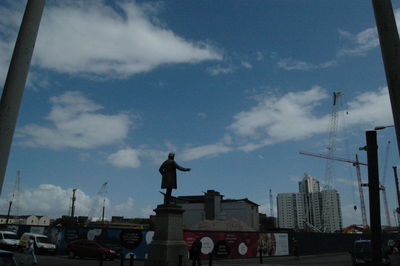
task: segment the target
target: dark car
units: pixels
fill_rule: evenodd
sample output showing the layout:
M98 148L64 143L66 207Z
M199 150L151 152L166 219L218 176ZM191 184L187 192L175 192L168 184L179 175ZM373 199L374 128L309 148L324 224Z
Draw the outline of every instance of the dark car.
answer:
M352 259L353 266L358 265L372 265L372 257L371 240L356 240L354 243L353 250L351 251L350 252ZM389 266L391 265L390 260L386 252L382 252L382 265L386 265Z
M14 254L12 252L3 250L0 250L0 265L5 266L17 266L17 265Z
M67 253L70 258L78 257L83 258L100 258L112 260L118 257L118 253L114 250L109 248L100 242L92 240L87 240L81 239L83 240L76 240L69 243L67 247Z

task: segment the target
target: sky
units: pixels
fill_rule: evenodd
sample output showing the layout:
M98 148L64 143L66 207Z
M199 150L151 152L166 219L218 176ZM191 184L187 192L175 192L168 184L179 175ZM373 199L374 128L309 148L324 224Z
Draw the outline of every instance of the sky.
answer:
M276 216L275 198L278 193L298 192L298 182L308 173L326 185L326 160L298 154L302 151L327 154L333 92L341 90L335 156L354 160L356 152L362 162L367 162L366 153L358 148L366 145L364 132L377 126L394 125L371 2L363 0L266 0L243 1L149 0L145 1L77 0L59 1L47 0L42 18L10 153L4 184L0 199L0 212L6 214L13 193L16 189L16 175L20 171L19 202L10 213L44 215L54 218L70 213L72 189L76 189L76 215L100 216L99 195L106 195L106 216L148 217L163 199L160 192L161 178L158 168L170 152L175 152L177 163L193 171L178 173L178 189L172 195L201 195L209 189L217 190L227 199L247 198L260 205L259 211L270 215L269 188L274 196L273 209ZM351 224L362 224L355 168L349 163L333 162L333 186L340 194L344 226ZM0 2L0 83L4 83L26 1L6 0ZM392 166L398 164L399 154L393 127L378 132L380 176L385 179L392 226L396 199ZM393 0L396 16L400 18L400 1ZM367 182L367 169L362 167L363 181ZM382 206L382 224L387 223ZM368 206L368 192L364 187L364 195ZM107 182L106 190L100 189Z

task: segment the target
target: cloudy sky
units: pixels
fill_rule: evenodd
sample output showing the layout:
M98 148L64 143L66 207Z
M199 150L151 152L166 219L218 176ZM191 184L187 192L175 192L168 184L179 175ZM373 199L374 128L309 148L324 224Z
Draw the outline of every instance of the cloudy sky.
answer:
M43 15L14 138L0 203L0 211L5 214L15 186L17 171L20 171L19 213L58 216L68 214L73 187L77 189L76 215L100 215L100 206L94 203L104 182L108 182L106 189L106 216L147 217L162 200L158 168L170 151L176 152L176 161L183 166L192 168L192 172L179 174L177 195L199 195L208 189L218 190L227 198L247 198L259 204L262 212L271 214L267 190L272 189L273 194L298 191L298 181L307 173L325 182L326 160L299 155L299 151L326 153L331 115L333 91L341 91L336 156L351 159L358 153L362 161L366 161L366 153L357 149L365 144L365 130L393 123L371 2L363 0L345 1L312 0L198 1L194 0L144 1L110 1L106 0L56 1L48 0ZM26 2L6 0L0 2L0 81L4 84L14 44ZM361 223L355 169L348 163L334 163L333 186L340 192L344 224ZM391 141L387 158L386 184L391 214L395 206L395 192L391 165L398 165L398 151L392 127L379 132L381 177L383 177L387 142ZM362 169L363 179L367 178L367 169ZM395 8L400 7L399 1L393 1Z

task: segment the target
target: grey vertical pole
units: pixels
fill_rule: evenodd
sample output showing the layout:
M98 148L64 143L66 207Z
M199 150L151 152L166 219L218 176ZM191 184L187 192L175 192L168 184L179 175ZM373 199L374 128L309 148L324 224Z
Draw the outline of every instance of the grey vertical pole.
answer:
M78 189L73 189L72 205L71 210L71 218L74 218L75 212L75 206L76 196L75 198L76 190Z
M393 166L395 182L396 191L397 197L398 207L396 209L396 216L398 224L399 227L400 225L400 193L398 177L397 170L397 166Z
M378 31L381 50L386 76L388 87L391 103L392 111L396 132L398 148L400 154L400 42L395 19L391 2L391 0L372 0L373 7Z
M371 131L366 131L367 150L368 168L368 176L369 198L370 221L371 235L372 259L372 265L381 265L382 252L381 247L381 218L380 214L379 181L378 153L377 152L378 148L377 143L377 132L373 130Z
M14 49L3 91L0 103L0 195L2 189L11 145L24 89L35 44L41 18L45 2L45 0L28 0Z

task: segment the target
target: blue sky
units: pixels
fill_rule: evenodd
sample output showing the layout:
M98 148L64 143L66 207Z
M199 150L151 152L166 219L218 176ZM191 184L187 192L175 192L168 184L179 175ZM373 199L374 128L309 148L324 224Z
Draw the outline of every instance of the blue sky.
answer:
M76 215L88 215L94 198L104 182L108 181L106 216L147 217L161 200L159 166L172 150L178 163L193 170L188 173L179 173L177 195L198 195L209 189L219 190L227 198L248 198L260 205L260 211L269 213L268 189L272 188L273 194L298 191L298 182L306 172L324 182L326 161L322 159L299 155L299 151L326 153L333 91L343 91L337 142L337 157L354 158L356 152L364 162L367 155L357 149L365 144L365 131L376 126L393 124L389 100L371 3L363 0L347 1L282 0L258 1L100 1L50 1L46 3L10 155L5 182L0 199L0 209L5 213L13 190L17 171L21 170L20 214L45 214L55 218L68 213L72 188L78 188ZM0 6L0 80L3 84L26 1L1 1ZM334 163L334 187L340 192L344 224L361 223L360 211L353 211L353 204L360 205L355 185L355 170L350 164ZM392 211L395 207L395 191L391 165L398 165L398 153L393 127L378 132L382 174L387 141L391 141L386 183L393 224ZM361 169L365 182L368 171ZM400 4L394 0L395 9Z

